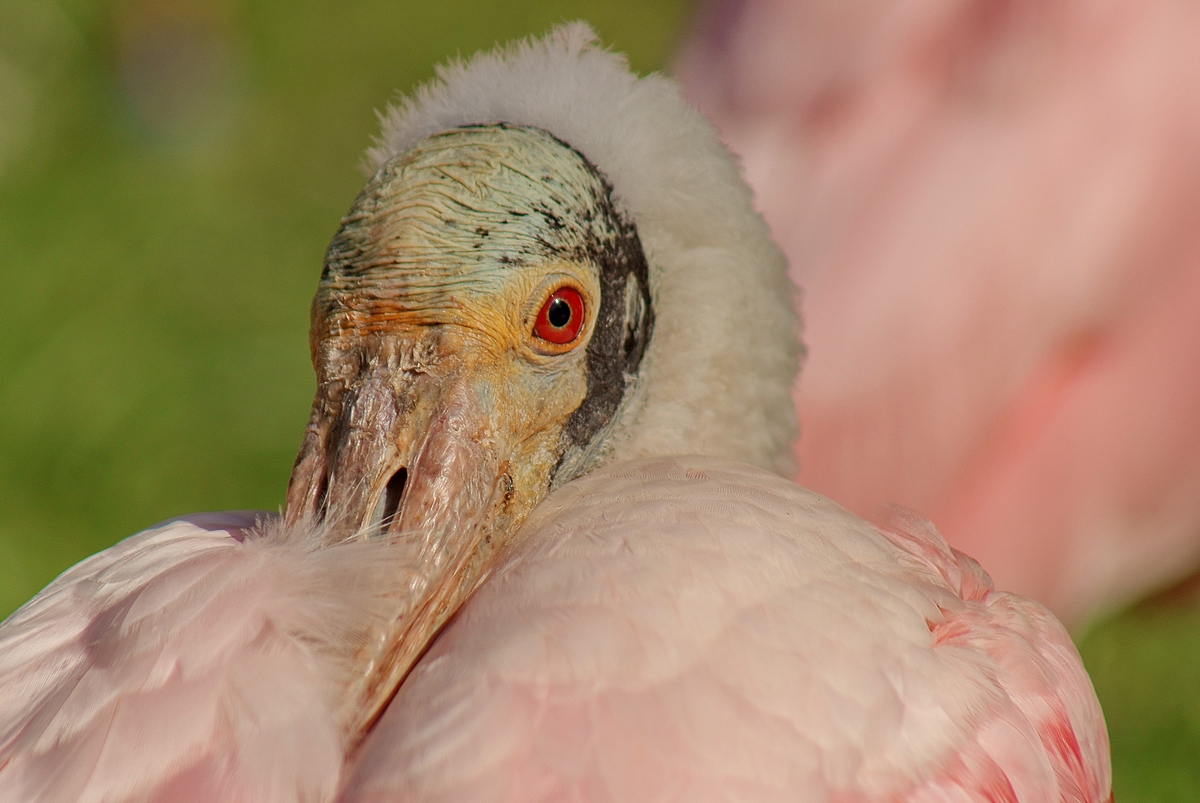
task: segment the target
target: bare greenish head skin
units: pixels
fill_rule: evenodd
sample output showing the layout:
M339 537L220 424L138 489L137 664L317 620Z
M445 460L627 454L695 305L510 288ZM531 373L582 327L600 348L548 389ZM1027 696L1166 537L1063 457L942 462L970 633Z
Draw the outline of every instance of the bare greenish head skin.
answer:
M291 523L320 521L329 541L388 537L406 545L408 566L421 568L406 588L398 589L396 623L367 662L356 710L347 717L350 738L365 731L437 629L486 574L521 523L552 486L584 472L595 459L633 390L654 323L646 263L635 228L616 208L608 182L579 152L540 129L497 124L459 128L429 137L383 165L361 192L330 245L312 312L311 349L319 386L289 489L286 516ZM539 337L537 324L554 294L577 292L581 305L570 324L579 331L568 343Z
M450 299L446 292L489 299L521 275L510 268L559 259L588 260L597 248L611 247L619 234L615 214L603 214L609 189L583 157L545 132L535 129L495 125L452 130L426 139L411 150L386 163L365 187L330 247L317 304L331 312L352 294L361 298L374 297L412 309L435 311Z

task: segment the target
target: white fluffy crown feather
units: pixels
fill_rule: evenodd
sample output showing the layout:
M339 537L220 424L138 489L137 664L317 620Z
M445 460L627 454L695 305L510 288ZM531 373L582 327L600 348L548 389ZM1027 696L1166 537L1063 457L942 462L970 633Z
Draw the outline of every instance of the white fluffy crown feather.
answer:
M372 171L427 136L465 125L504 122L544 129L583 153L612 184L617 207L635 222L648 261L656 323L634 396L610 437L602 462L658 455L701 454L738 460L790 475L794 469L791 449L796 427L791 388L801 355L793 298L796 291L787 276L785 257L772 241L730 152L721 144L716 129L686 103L674 81L656 74L640 78L631 72L624 57L601 48L591 27L580 22L560 25L543 38L501 47L439 68L434 79L384 113L381 137L366 155Z

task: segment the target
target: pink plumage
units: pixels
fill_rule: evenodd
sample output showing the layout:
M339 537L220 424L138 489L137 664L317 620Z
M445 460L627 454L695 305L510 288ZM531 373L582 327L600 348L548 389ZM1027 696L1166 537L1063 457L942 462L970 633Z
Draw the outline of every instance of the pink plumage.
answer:
M822 800L1103 801L1109 796L1108 751L1100 711L1066 632L1041 605L991 589L987 575L919 520L899 531L877 530L817 495L760 470L708 459L692 458L617 465L575 482L547 500L531 518L528 544L481 589L409 678L363 751L344 801L495 801Z
M1098 704L1066 631L1038 604L993 589L985 573L917 518L901 516L879 530L821 497L760 470L710 459L691 458L620 464L567 485L547 500L527 523L516 549L418 664L344 776L337 730L338 680L352 635L374 627L370 600L381 585L379 544L350 544L329 552L282 549L262 532L220 529L221 518L172 523L135 537L71 570L0 630L0 687L6 690L0 718L0 785L13 801L325 801L341 786L341 801L723 800L1105 801L1110 789L1106 736Z
M1200 551L1200 316L1200 229L1195 225L1200 193L1193 178L1200 164L1200 11L1192 4L1161 0L986 2L893 0L712 2L678 64L681 80L744 161L746 175L803 292L809 357L798 389L800 481L862 513L892 501L929 514L954 544L980 559L1002 586L1039 599L1074 623L1195 570Z

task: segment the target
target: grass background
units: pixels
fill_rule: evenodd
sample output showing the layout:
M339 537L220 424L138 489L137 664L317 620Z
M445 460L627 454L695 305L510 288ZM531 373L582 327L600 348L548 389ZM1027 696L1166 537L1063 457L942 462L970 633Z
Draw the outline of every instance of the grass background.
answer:
M572 0L385 2L378 0L129 0L18 0L0 5L0 446L0 615L6 615L72 563L160 519L194 510L279 507L313 391L306 344L307 310L326 244L362 182L357 162L376 126L375 109L432 74L433 63L507 39L540 32L563 19L585 18L641 72L665 67L689 16L681 0L578 1ZM1196 800L1200 791L1200 606L1195 595L1181 593L1141 605L1091 629L1079 643L1109 719L1118 797L1121 802Z

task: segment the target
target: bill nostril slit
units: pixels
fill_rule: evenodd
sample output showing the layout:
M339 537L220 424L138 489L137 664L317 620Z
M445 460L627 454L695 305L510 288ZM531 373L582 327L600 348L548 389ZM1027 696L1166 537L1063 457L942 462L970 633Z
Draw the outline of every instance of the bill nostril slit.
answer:
M322 473L315 497L314 519L318 522L322 522L326 518L327 510L327 501L329 481L328 480L328 474Z
M381 530L386 531L396 517L402 498L407 479L407 469L402 467L389 479L384 492L384 503Z

